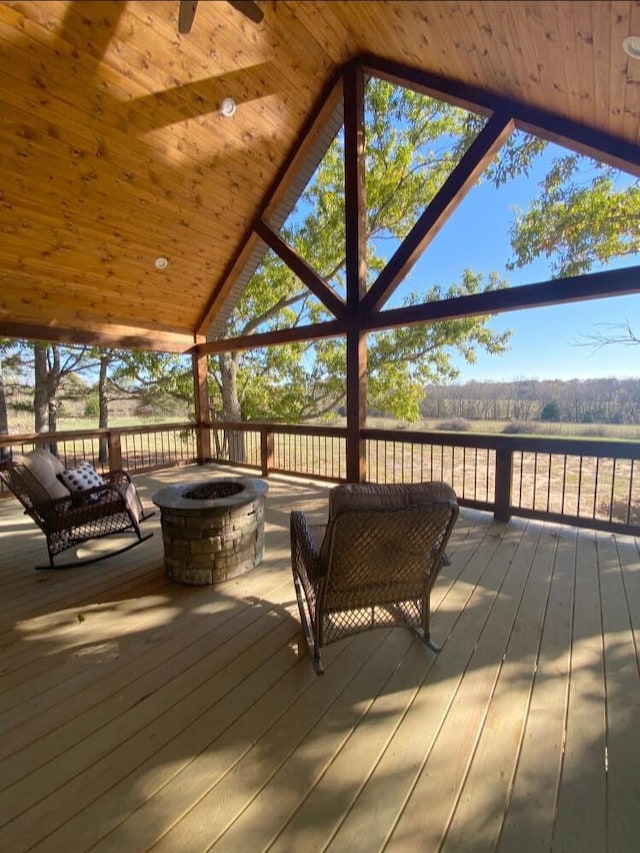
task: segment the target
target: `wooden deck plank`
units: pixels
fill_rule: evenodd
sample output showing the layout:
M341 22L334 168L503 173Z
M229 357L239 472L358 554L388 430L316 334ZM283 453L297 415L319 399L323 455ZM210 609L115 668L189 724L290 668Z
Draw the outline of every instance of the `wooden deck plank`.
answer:
M222 845L215 845L238 850L238 829L240 829L240 848L255 849L273 833L272 825L281 825L283 817L300 797L300 786L317 772L317 765L326 766L363 714L371 691L386 680L412 640L409 632L375 632L358 640L361 647L363 638L367 645L366 655L360 660L360 665L338 691L325 683L311 696L306 695L289 710L245 758L238 764L207 795L157 846L157 850L206 849L215 842L233 825L231 835L227 834ZM263 790L268 785L276 790L276 796L264 795Z
M211 606L210 611L200 614L176 635L171 634L165 639L153 637L142 640L140 654L131 648L92 669L93 683L47 710L26 720L23 725L13 730L7 748L11 750L10 756L0 763L0 780L3 787L77 746L172 681L177 671L184 671L204 660L223 643L246 630L261 614L251 602L241 602L232 610ZM29 749L31 743L36 743L36 749Z
M607 758L607 841L609 850L631 850L640 838L640 740L638 733L638 723L640 719L640 674L638 669L634 639L621 568L619 552L613 537L600 534L597 540L602 612L606 688Z
M251 750L260 739L294 703L307 693L322 702L321 686L303 654L286 676L273 681L268 690L256 699L248 694L249 684L245 685L245 694L234 699L237 713L231 724L224 728L222 716L218 713L209 726L209 739L196 744L192 735L188 750L181 750L192 757L188 764L172 762L173 774L163 779L153 768L167 762L162 752L157 755L145 774L146 799L132 812L129 805L130 787L126 780L95 803L95 811L102 830L110 830L93 849L122 851L135 842L145 849L161 839L191 808ZM342 674L348 680L352 668L360 666L362 657L370 655L370 649L364 645L352 649L348 641L341 649L328 652L327 664L340 654L344 654ZM81 830L85 819L84 813L77 819ZM158 777L154 791L154 772Z
M440 641L446 641L438 658L427 659L427 666L419 669L415 681L419 690L393 734L392 739L369 773L364 775L364 787L344 818L330 846L337 850L364 849L372 850L381 846L403 805L424 760L424 751L415 749L416 742L427 745L431 729L437 731L442 717L446 714L446 707L452 687L449 677L455 680L456 663L449 674L443 672L435 684L441 680L444 686L440 694L422 689L428 672L434 667L441 667L445 649L451 661L457 660L456 644L452 635L471 597L477 592L482 578L494 563L500 540L493 525L464 531L464 541L460 542L455 534L451 555L451 564L441 585L445 595L436 587L434 591L435 612L432 623L432 633ZM473 621L468 630L477 632L479 626ZM454 584L449 583L451 576L457 578ZM290 831L287 826L284 831L285 838Z
M85 687L84 683L76 686L75 682L82 676L94 674L95 679L105 675L104 671L98 673L90 665L91 652L99 651L101 643L113 636L117 637L120 658L126 651L130 656L141 648L149 649L151 642L175 642L173 637L181 631L187 618L193 615L198 622L208 613L218 613L220 619L225 611L224 598L211 596L210 604L201 592L198 598L198 612L193 613L188 589L176 590L162 576L161 562L157 561L155 571L156 578L154 587L144 587L149 591L144 596L137 590L130 596L113 596L105 601L90 603L79 611L72 609L59 610L63 628L37 629L56 651L48 659L46 668L30 669L30 681L25 684L21 680L15 688L11 676L0 677L3 693L4 715L19 704L26 710L25 704L34 696L51 706L56 699L54 686L76 692ZM258 571L242 586L236 585L230 588L242 596L258 589L265 574ZM24 623L25 632L31 633L33 622ZM58 684L64 677L69 683L65 685ZM23 654L33 653L29 647ZM35 652L40 659L39 647Z
M517 521L508 525L494 563L501 571L489 584L483 579L482 597L486 600L487 612L478 636L466 650L466 658L459 669L463 676L430 752L427 765L422 771L392 834L388 846L388 850L399 850L420 843L428 849L438 849L444 838L451 817L459 799L485 719L515 616L526 582L539 534L535 525L530 528L534 535L527 536L528 527ZM443 786L439 767L447 766L447 784ZM423 805L429 802L428 811Z
M155 749L149 749L144 740L132 744L139 752L131 770L135 771L136 802L131 803L132 779L130 774L112 774L113 785L103 786L85 807L39 845L37 849L56 851L82 845L82 849L93 847L100 840L106 849L123 849L119 836L129 834L129 826L119 827L129 815L149 803L152 808L146 808L146 832L152 836L144 846L150 846L165 820L171 825L182 816L180 805L186 793L192 806L194 795L198 800L202 793L195 793L194 786L209 777L201 775L193 756L203 754L217 762L223 775L250 746L246 741L231 739L227 742L219 738L219 734L232 727L245 708L261 703L263 695L300 663L288 642L280 643L279 648L266 641L263 646L264 657L260 666L225 692L222 679L214 678L203 690L211 704L193 719L180 715L181 725L176 725L176 718L160 721L174 732L170 738L165 727L153 738ZM154 795L169 785L172 794L168 808L158 813ZM290 637L291 626L283 624L271 634ZM139 820L134 820L137 843L146 836ZM183 786L179 796L174 796L178 786ZM119 832L109 835L117 827ZM131 849L126 843L124 849Z
M326 675L315 677L300 630L291 578L288 527L289 511L303 507L315 523L326 519L326 486L272 477L267 501L265 562L255 570L227 586L188 588L165 579L160 535L132 552L83 569L36 574L32 565L42 558L44 539L11 501L0 501L0 807L0 848L12 851L111 850L127 853L207 849L344 850L412 849L533 851L554 849L632 851L637 843L640 746L636 733L639 705L640 556L634 538L582 532L536 521L496 524L488 514L463 508L447 550L453 562L441 574L432 595L432 632L444 650L436 657L407 631L379 631L338 642L325 650ZM155 489L171 481L202 479L206 472L193 466L137 478L147 506ZM148 526L159 530L158 516Z
M638 541L627 537L618 537L616 543L620 560L623 582L631 625L638 664L640 669L640 546Z
M602 629L597 558L594 532L579 531L577 540L574 615L571 648L571 665L565 742L556 818L552 843L554 850L575 850L600 852L606 849L606 782L605 761L606 735Z
M575 579L575 553L576 531L569 528L559 528L557 549L549 597L544 618L541 643L522 744L510 799L497 849L509 853L513 851L550 851L564 739L569 671L570 643L573 613L573 594Z
M16 850L26 843L34 843L39 836L50 833L140 765L186 726L198 719L210 705L224 696L280 651L284 653L290 665L294 662L288 645L293 629L292 622L280 622L265 608L258 619L194 665L184 670L133 706L125 715L112 720L95 734L65 753L63 760L52 762L14 785L0 796L0 810L7 808L19 816L0 830L0 848Z
M538 529L538 539L532 538L527 549L519 550L517 556L523 563L522 568L526 572L526 562L530 565L525 587L513 623L502 665L473 760L443 846L443 852L467 849L495 850L510 794L524 729L539 652L543 618L548 599L558 538L551 526L544 530Z

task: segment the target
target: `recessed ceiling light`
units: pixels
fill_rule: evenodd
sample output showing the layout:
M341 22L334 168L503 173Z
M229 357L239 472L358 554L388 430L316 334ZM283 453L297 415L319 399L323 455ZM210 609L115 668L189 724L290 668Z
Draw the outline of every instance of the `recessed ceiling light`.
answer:
M630 57L637 60L640 60L640 35L629 35L623 39L623 48L625 52Z
M231 97L227 97L222 100L220 107L220 113L225 117L230 118L235 114L236 110L236 103Z
M167 268L168 264L168 258L160 256L156 258L154 262L156 269L163 270Z

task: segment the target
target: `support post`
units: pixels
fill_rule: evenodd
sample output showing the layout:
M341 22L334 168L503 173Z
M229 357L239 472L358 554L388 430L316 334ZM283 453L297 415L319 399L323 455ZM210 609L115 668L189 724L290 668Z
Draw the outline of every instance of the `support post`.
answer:
M367 353L366 336L361 327L360 304L366 293L366 215L365 168L364 79L362 69L355 63L346 69L343 79L345 143L345 205L347 314L349 323L346 342L347 404L347 439L346 443L347 467L347 481L352 482L362 482L366 480L366 450L361 431L366 424Z
M511 493L513 458L512 449L500 447L496 449L495 495L494 518L498 521L507 523L510 519Z
M364 332L354 330L347 333L347 432L346 441L347 463L347 480L352 483L365 482L367 474L366 461L366 448L361 432L366 424L367 351L366 336Z
M201 465L211 460L211 434L209 424L209 413L210 407L208 391L208 355L199 353L196 349L192 355L192 363L194 387L195 414L197 449L197 464Z
M262 476L268 477L269 472L273 466L274 442L274 435L273 430L268 427L263 427L261 430L261 466Z
M108 467L110 472L122 470L123 466L122 461L121 442L120 433L111 431L108 434L107 444L108 442Z

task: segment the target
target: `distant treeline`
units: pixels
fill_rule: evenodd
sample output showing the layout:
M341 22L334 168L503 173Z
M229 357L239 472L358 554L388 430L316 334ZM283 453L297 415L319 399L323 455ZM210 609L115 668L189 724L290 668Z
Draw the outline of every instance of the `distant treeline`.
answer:
M446 386L427 386L421 411L423 418L463 418L469 420L501 421L554 420L577 423L640 424L640 379L603 378L580 380L520 380L509 382L482 382L474 381Z

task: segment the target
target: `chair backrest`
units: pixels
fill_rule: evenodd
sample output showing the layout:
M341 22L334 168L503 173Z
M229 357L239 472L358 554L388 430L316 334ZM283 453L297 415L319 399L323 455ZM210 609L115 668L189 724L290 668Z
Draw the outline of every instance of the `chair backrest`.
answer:
M429 590L440 568L445 547L458 514L458 506L455 492L446 483L420 483L399 485L353 485L336 487L330 495L329 521L320 554L320 561L327 579L326 588L329 603L338 606L367 606L387 597L389 601L404 597L414 597Z
M64 466L55 456L45 449L38 448L27 454L15 454L4 463L4 479L11 490L29 511L30 510L59 498L69 497L70 491L58 480L57 475L64 470Z

